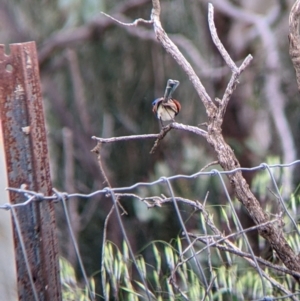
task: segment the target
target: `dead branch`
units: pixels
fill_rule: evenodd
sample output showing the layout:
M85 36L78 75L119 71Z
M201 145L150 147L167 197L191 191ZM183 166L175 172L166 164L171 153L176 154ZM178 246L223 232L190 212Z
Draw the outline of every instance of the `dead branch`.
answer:
M95 148L90 151L93 152L97 155L97 159L100 171L104 179L104 184L106 184L110 189L111 187L111 185L109 180L105 171L102 163L101 152L101 146L102 146L100 142L98 142ZM119 199L120 198L116 197L116 201L117 205L121 208L122 212L122 214L128 215L127 211L124 208L119 201Z
M150 152L150 154L153 154L158 146L159 143L166 135L171 129L170 125L167 126L162 128L161 132L160 132L159 136L156 140Z
M141 23L147 24L151 24L154 23L150 20L146 20L141 18L134 20L135 21L130 23L126 22L123 22L118 19L115 18L110 15L107 14L103 12L101 12L102 14L116 22L120 24L120 25L129 26L136 26Z
M236 65L223 45L218 36L217 33L213 18L214 12L213 6L209 3L209 8L208 21L211 34L214 43L226 63L232 72L232 76L229 82L221 102L220 102L218 118L223 123L223 118L229 101L238 83L238 79L240 75L246 68L250 63L253 57L250 55L247 56L239 68Z
M260 38L266 55L265 60L266 69L269 71L266 77L266 83L264 87L266 97L273 121L275 125L280 139L284 162L293 162L296 158L296 149L291 130L284 109L286 101L285 96L282 92L281 87L281 69L279 51L276 39L275 33L272 32L271 25L277 17L280 11L277 5L267 16L264 16L247 11L234 5L227 0L210 0L216 7L220 11L230 17L245 23L253 25L257 32L257 34ZM292 169L288 170L284 170L283 180L284 194L289 195L292 189ZM293 57L300 57L294 50L291 55ZM296 42L295 35L293 35L293 41ZM295 3L294 8L294 12L297 6ZM292 26L295 34L295 26Z
M164 127L159 134L148 134L138 135L122 136L118 137L104 138L93 136L91 138L101 143L112 143L120 141L140 140L141 139L157 139L155 143L155 148L153 147L150 153L153 153L155 149L160 140L162 140L168 132L172 129L182 130L194 133L194 134L205 137L207 136L207 132L206 131L194 126L185 125L180 123L174 122Z
M221 231L216 227L210 215L206 210L203 204L198 201L194 201L187 199L177 197L175 201L184 203L200 211L204 217L206 223L215 235L214 237L205 235L201 235L189 234L189 236L204 243L207 246L204 248L215 247L220 250L234 254L246 260L253 268L257 268L254 260L251 254L244 252L234 245L230 240L232 237L241 235L242 232L248 232L266 225L281 222L277 219L267 221L265 225L258 225L229 235L225 237ZM171 203L173 202L172 198L164 198L156 196L155 197L141 198L138 195L130 194L130 196L137 198L142 201L144 201L149 208L160 206L165 203ZM300 277L300 274L281 266L272 263L259 257L255 257L256 261L265 266L279 272L291 275L295 277ZM262 271L263 276L271 283L286 295L292 295L292 293L266 273ZM173 284L176 285L176 281L174 276L177 269L180 265L192 259L189 256L188 258L180 260L172 272L171 279ZM117 194L120 198L123 194ZM292 300L297 300L296 298L292 298ZM200 250L197 254L203 251Z
M221 112L224 108L225 103L220 103L220 109L215 106L206 92L202 84L190 65L179 51L177 47L172 43L163 29L159 18L160 14L160 4L159 0L152 0L153 6L151 19L153 20L154 29L158 40L162 43L162 45L174 58L187 74L194 85L195 88L206 109L208 117L208 128L207 141L213 148L217 154L218 161L224 170L232 170L240 166L240 165L233 151L224 140L221 127L222 123ZM297 256L287 242L283 235L282 231L278 231L277 227L271 224L267 224L269 218L262 208L243 177L241 171L236 172L228 175L232 187L239 201L244 205L255 224L266 224L265 226L259 229L260 235L266 239L277 253L278 256L289 269L300 272L300 263ZM299 283L300 277L294 277ZM208 7L212 10L212 4ZM237 78L234 80L237 82Z
M208 118L207 127L207 132L191 126L190 130L205 137L208 143L212 146L216 153L219 163L226 172L241 167L233 151L225 141L222 135L222 124L227 105L233 92L237 85L239 76L249 64L252 58L251 55L247 57L239 68L237 67L218 38L213 19L213 6L209 4L209 18L211 34L216 46L233 73L222 100L218 100L218 106L213 102L190 64L185 58L174 43L170 39L162 27L160 20L160 4L159 0L152 0L153 7L151 15L151 19L156 37L168 53L170 53L175 60L182 68L188 76L205 107ZM264 225L259 228L260 235L267 240L278 256L288 269L298 272L300 272L300 263L296 254L288 244L281 230L279 232L278 227L269 222L269 218L262 208L243 177L242 172L239 170L235 172L227 175L238 200L244 205L256 225ZM152 134L150 135L139 135L106 139L93 137L95 139L103 143L113 142L121 140L152 138L160 138L159 134ZM255 20L258 28L265 37L264 42L266 43L270 39L270 35L266 33L269 29L261 18ZM268 59L270 66L274 67L274 56L277 53L272 50L272 56ZM186 129L189 127L174 123L170 126L177 129ZM270 86L274 84L278 76L274 75L272 80ZM300 283L300 277L294 275L295 279Z

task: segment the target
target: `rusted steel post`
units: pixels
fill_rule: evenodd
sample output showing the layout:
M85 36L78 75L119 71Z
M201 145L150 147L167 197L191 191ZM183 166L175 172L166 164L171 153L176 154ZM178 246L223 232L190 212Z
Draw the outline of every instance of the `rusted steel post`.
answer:
M34 42L10 44L10 54L6 56L4 45L0 45L0 110L7 169L8 183L9 187L20 188L23 184L29 190L40 192L47 196L52 194L45 126L36 47ZM53 203L48 201L39 201L15 209L24 242L36 293L34 294L18 236L16 231L16 227L14 223L14 233L19 301L35 300L37 295L39 300L62 300L59 272L58 249L55 231L55 220ZM27 200L25 196L10 191L10 200L12 204L21 203Z

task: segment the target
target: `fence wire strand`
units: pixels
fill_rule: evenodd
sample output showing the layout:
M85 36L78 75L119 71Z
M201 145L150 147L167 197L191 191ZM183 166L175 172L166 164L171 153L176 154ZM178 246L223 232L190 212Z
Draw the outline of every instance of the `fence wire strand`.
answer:
M254 167L248 168L238 168L228 171L213 169L209 171L202 171L189 175L178 174L168 177L163 177L151 182L138 182L130 186L104 188L87 194L59 192L55 188L52 196L45 196L38 192L19 188L8 187L7 190L22 194L27 198L24 202L16 204L4 204L0 206L1 209L10 211L20 242L35 300L39 300L38 299L27 256L17 215L15 211L18 208L27 206L36 201L44 201L61 202L72 242L74 246L80 268L85 282L88 289L88 293L91 300L95 299L92 289L89 282L72 228L66 203L72 201L72 198L77 198L88 199L100 195L104 195L111 198L120 228L124 239L127 245L131 259L141 279L145 289L144 290L147 300L152 300L152 294L148 287L147 280L140 269L129 241L119 208L117 199L121 196L129 196L144 202L148 208L172 202L185 238L188 243L188 247L179 254L180 259L173 271L170 279L174 276L180 265L191 260L195 263L201 282L205 288L206 293L203 299L207 297L216 278L211 271L213 271L211 255L211 247L226 251L233 254L238 254L246 260L257 270L261 282L263 297L259 300L274 300L278 298L267 299L267 294L266 281L267 281L284 293L286 297L296 300L297 293L291 292L272 278L261 268L260 264L291 275L296 275L300 274L287 269L265 261L261 258L255 255L245 232L260 228L263 225L257 225L248 229L244 229L241 224L228 190L224 181L223 176L237 172L254 172L266 170L273 186L275 190L274 194L279 201L283 210L271 220L267 223L274 223L281 219L283 214L286 214L292 223L299 237L300 231L283 198L272 170L280 168L286 168L293 167L299 164L300 160L297 160L287 164L275 164L271 165L264 163ZM185 199L175 196L171 181L182 179L193 180L204 176L217 177L228 202L236 223L237 231L229 235L225 236L216 228L205 209L205 204L207 204L207 195L203 204L187 199ZM189 233L186 228L185 223L178 206L179 201L181 201L201 211L204 218L202 224L203 226L204 236L199 236ZM171 197L140 197L138 194L131 192L138 188L145 187L151 187L159 184L166 185ZM247 246L247 252L245 252L234 245L230 242L229 238L241 235ZM208 255L208 268L210 272L210 279L208 279L203 267L197 258L204 250ZM196 251L194 247L198 241L204 242L204 247ZM186 299L187 297L177 284L174 283L182 297ZM214 234L208 234L207 225ZM105 232L103 243L107 241ZM105 268L102 260L101 270ZM109 215L104 223L107 224ZM105 299L109 298L104 293Z
M118 203L115 195L113 191L109 188L106 189L106 190L109 195L111 196L117 215L118 220L123 236L125 240L131 256L133 262L144 285L146 293L146 295L148 300L151 301L151 299L147 283L145 278L141 270L138 265L134 255L134 253L131 247L131 245L124 227L119 209Z
M233 213L236 220L236 222L238 225L238 229L240 233L242 233L244 239L247 245L249 251L253 260L255 263L256 268L259 274L261 280L263 292L264 295L266 295L266 289L261 269L257 261L246 234L243 230L243 228L238 217L238 215L235 209L232 201L224 181L221 175L218 170L213 170L219 177L221 183L227 199L230 205L231 210Z
M82 274L91 300L93 301L95 300L95 296L94 296L91 288L88 279L83 263L82 258L80 254L79 248L76 240L75 237L72 227L69 214L68 209L66 202L66 196L65 194L61 194L54 189L54 191L61 202L63 207L63 209L67 224L70 234L73 245Z
M16 230L17 235L20 242L20 244L24 258L25 263L28 275L33 293L34 299L35 301L39 301L39 300L33 277L30 266L28 256L25 245L21 229L17 215L16 211L16 207L11 206L13 207L9 208L7 208L11 210L11 214ZM30 201L31 197L29 200ZM30 203L29 201L28 204Z
M188 234L188 232L185 226L185 224L181 215L177 202L175 198L174 192L171 185L169 180L167 178L163 178L167 184L168 188L170 192L171 196L176 212L178 218L180 222L180 224L182 228L189 245L191 245L191 250L193 255L193 259L199 271L199 273L201 276L201 281L203 282L206 289L208 288L208 284L202 267L198 260L196 258L196 253L194 249L193 245Z
M227 171L218 171L214 169L210 171L200 171L191 175L184 175L180 174L168 177L162 177L157 180L150 182L138 182L130 186L111 188L106 187L88 194L76 193L68 193L64 192L69 200L75 197L86 198L86 199L91 198L98 195L107 193L108 189L114 193L121 192L130 191L143 186L147 187L156 185L162 183L167 179L169 181L180 179L193 179L197 178L201 176L215 176L219 174L224 175L232 174L239 171L246 172L262 171L268 168L268 169L281 168L285 168L300 164L300 160L296 160L291 163L285 164L274 164L270 165L266 163L263 163L257 166L249 168L241 167ZM22 194L27 194L36 197L23 203L13 204L5 204L0 206L0 209L4 209L8 210L12 207L26 206L30 202L39 200L50 201L58 201L58 197L54 194L51 196L45 196L42 194L37 192L19 188L8 187L7 190L16 192ZM281 195L279 191L277 192Z

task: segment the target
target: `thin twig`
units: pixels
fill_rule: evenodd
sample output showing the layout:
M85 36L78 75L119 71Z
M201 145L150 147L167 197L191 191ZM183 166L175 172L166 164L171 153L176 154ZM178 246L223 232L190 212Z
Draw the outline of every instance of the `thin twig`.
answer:
M153 146L151 150L150 149L150 154L153 154L158 146L159 143L166 135L171 129L171 126L169 125L167 126L166 126L162 128L160 133Z
M142 18L135 19L133 22L129 23L122 22L115 18L110 15L103 12L100 13L102 14L116 22L122 25L127 26L136 26L140 23L149 24L153 24L153 21L151 20L146 20Z
M212 4L210 2L208 5L208 22L211 35L213 41L223 58L226 63L229 67L231 69L232 73L236 73L238 72L238 68L221 42L218 36L216 28L214 22L214 8Z
M92 139L104 144L107 143L112 143L122 141L136 140L147 139L151 139L158 138L160 134L144 134L142 135L135 135L125 136L106 138L102 138L94 136L91 137Z
M171 129L182 130L194 133L194 134L199 135L204 137L208 136L206 131L194 126L185 125L180 123L174 122L162 128L161 132L158 134L151 134L133 135L116 137L106 138L102 138L94 136L90 137L94 140L98 141L98 142L103 144L108 143L112 143L120 141L140 140L143 139L151 139L155 138L157 139L154 144L150 152L152 155L156 149L159 143ZM96 147L93 151L97 149L97 145Z
M97 159L101 173L104 179L104 183L110 188L112 188L112 187L107 176L106 175L105 171L102 164L101 155L101 148L102 144L99 142L98 142L95 148L94 148L90 151L93 152L97 155ZM128 214L124 207L120 203L118 198L116 198L117 203L118 205L122 210L122 214L128 215Z
M220 38L218 36L214 22L214 9L213 5L209 2L208 9L208 20L210 32L214 43L226 63L232 71L232 75L222 99L223 100L218 102L220 103L218 118L219 117L222 121L225 114L228 103L233 93L236 88L238 83L238 79L240 75L250 63L253 58L250 54L244 60L240 68L238 68L221 42Z
M204 171L205 170L209 167L214 165L218 165L218 161L215 161L211 162L204 166L200 171Z

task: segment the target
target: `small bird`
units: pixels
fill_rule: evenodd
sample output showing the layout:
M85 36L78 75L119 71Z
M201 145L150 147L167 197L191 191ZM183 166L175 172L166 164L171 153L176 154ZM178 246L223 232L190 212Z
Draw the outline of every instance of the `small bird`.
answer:
M180 81L169 79L166 87L164 97L163 97L156 99L152 102L152 106L153 106L152 110L157 117L160 121L162 126L163 126L163 121L174 121L175 116L178 114L181 109L181 106L179 102L175 99L171 97L174 91L178 86Z

